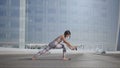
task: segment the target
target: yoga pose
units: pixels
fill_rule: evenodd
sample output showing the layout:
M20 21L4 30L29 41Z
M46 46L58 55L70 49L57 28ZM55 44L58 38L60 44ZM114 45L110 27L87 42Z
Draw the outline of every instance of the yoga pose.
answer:
M72 50L77 50L77 47L75 46L73 46L65 39L69 37L70 39L71 33L69 30L66 30L63 35L58 36L58 37L48 44L48 46L41 51L40 51L32 57L32 60L35 60L37 55L41 55L46 53L47 52L51 49L56 49L60 48L58 49L62 48L63 50L63 60L68 60L70 59L65 57L66 49L64 45L60 43L62 42L66 44L68 48L70 48Z

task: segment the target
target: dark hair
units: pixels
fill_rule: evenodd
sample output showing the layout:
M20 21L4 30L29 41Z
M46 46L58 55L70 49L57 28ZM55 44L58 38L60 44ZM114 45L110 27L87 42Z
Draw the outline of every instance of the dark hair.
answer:
M64 33L64 37L66 37L66 35L71 35L71 32L68 30L67 29Z

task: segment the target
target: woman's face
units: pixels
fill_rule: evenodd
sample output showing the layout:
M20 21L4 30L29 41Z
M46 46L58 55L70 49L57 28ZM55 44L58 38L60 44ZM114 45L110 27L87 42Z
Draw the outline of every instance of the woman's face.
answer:
M67 37L66 38L70 37L72 35L69 34L65 36Z

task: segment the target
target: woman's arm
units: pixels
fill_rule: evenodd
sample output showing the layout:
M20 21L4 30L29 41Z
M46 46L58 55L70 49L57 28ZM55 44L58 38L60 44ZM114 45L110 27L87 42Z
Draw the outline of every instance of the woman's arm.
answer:
M63 41L67 46L68 47L73 50L74 48L65 38L62 34L61 38Z

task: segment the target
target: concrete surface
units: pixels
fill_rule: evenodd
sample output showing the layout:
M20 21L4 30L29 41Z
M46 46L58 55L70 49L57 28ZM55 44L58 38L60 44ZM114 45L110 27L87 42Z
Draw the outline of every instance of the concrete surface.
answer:
M0 55L0 68L120 68L120 54L111 54L99 55L87 53L83 54L85 53L81 53L79 54L67 54L67 57L69 57L72 59L69 61L64 61L60 58L62 57L61 54L46 54L39 57L38 58L37 60L31 60L32 55L30 54L12 54Z

